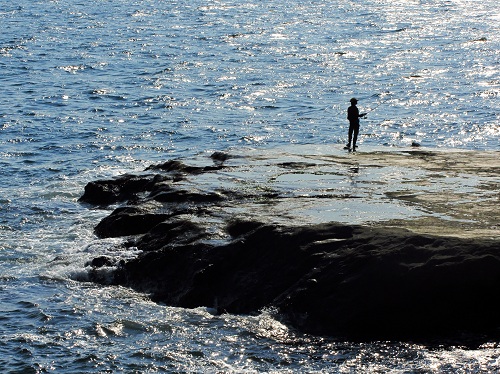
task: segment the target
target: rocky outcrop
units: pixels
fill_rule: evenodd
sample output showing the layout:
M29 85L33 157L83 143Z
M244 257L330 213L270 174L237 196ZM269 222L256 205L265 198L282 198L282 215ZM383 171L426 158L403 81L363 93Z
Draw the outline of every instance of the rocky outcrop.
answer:
M311 333L351 339L398 339L419 340L463 338L465 334L476 339L487 339L500 334L500 304L497 298L500 287L500 247L498 238L466 238L420 234L404 229L379 224L353 225L334 222L316 223L302 223L282 217L275 221L268 219L273 206L290 198L289 193L278 190L249 188L244 184L239 188L229 188L226 179L236 178L223 164L228 158L218 153L216 166L191 168L180 162L169 162L147 170L159 173L97 182L86 188L83 201L98 204L127 200L96 226L96 234L101 237L126 236L124 246L137 248L141 253L135 258L121 261L100 256L88 264L91 275L103 267L114 267L111 283L127 286L150 295L153 300L169 305L190 308L204 306L212 308L220 313L257 313L265 307L275 307L280 318L291 326ZM203 182L188 179L203 176ZM97 275L93 279L99 282L106 281Z

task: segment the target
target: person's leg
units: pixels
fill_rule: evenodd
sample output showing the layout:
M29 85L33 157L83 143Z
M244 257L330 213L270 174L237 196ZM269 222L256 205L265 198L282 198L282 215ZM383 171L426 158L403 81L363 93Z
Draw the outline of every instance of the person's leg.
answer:
M352 124L350 124L348 134L348 142L347 146L350 147L351 145L352 138L354 129L355 125L354 127Z
M356 144L359 131L359 126L352 126L354 127L353 130L353 149L356 148ZM350 144L350 139L349 142Z

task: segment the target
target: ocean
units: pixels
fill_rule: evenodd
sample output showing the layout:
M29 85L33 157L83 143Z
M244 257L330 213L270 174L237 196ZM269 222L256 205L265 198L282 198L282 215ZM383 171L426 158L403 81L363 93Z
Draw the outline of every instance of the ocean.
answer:
M210 155L215 151L247 149L263 153L283 147L306 146L341 149L347 141L346 111L351 97L357 97L360 110L369 114L361 122L359 151L371 147L398 149L417 144L426 149L500 150L500 13L496 1L428 0L305 1L155 0L64 0L0 1L0 14L0 274L0 367L3 373L109 373L220 372L437 373L496 372L500 366L498 341L471 348L456 346L427 347L409 342L387 341L359 343L301 334L278 322L268 310L254 316L214 315L207 308L180 309L154 303L146 296L121 287L105 287L88 282L86 262L115 248L123 239L96 239L92 229L114 208L90 209L77 201L89 181L137 171L166 160Z

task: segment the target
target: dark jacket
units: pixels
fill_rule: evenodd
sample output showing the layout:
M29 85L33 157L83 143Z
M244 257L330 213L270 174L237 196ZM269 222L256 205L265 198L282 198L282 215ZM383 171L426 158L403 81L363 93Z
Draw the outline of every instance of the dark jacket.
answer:
M356 105L351 105L348 109L348 113L347 118L351 124L355 125L359 125L359 116L360 118L359 110Z

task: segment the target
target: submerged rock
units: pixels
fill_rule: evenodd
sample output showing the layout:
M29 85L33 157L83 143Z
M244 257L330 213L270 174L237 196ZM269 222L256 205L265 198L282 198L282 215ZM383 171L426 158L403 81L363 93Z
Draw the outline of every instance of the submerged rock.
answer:
M192 308L202 306L215 308L221 313L257 313L265 307L275 307L283 321L302 331L348 339L396 339L419 340L458 338L467 333L484 340L500 334L500 307L496 295L500 288L500 247L498 237L477 236L468 238L419 233L382 222L360 225L327 221L318 223L299 219L292 214L310 203L311 195L292 194L285 188L271 188L263 183L251 189L237 171L249 167L239 158L232 167L223 164L232 158L219 153L213 159L217 167L187 167L184 163L170 162L149 169L159 172L150 176L148 182L137 183L137 190L126 188L136 199L115 210L95 228L99 237L128 236L124 246L135 247L141 252L136 258L118 262L111 278L96 277L95 282L124 285L149 294L153 300L174 306ZM282 159L272 165L268 157L265 161L267 168L281 170L317 170L326 164ZM343 198L334 193L326 203L322 192L312 197L319 205L332 204ZM112 259L98 258L90 264L94 269L114 263ZM414 207L420 207L418 198L406 191ZM289 203L286 215L279 215L278 206ZM414 155L425 163L434 154ZM343 171L351 179L350 166ZM422 205L427 215L429 206ZM403 195L391 192L400 199ZM141 195L146 189L151 193Z

